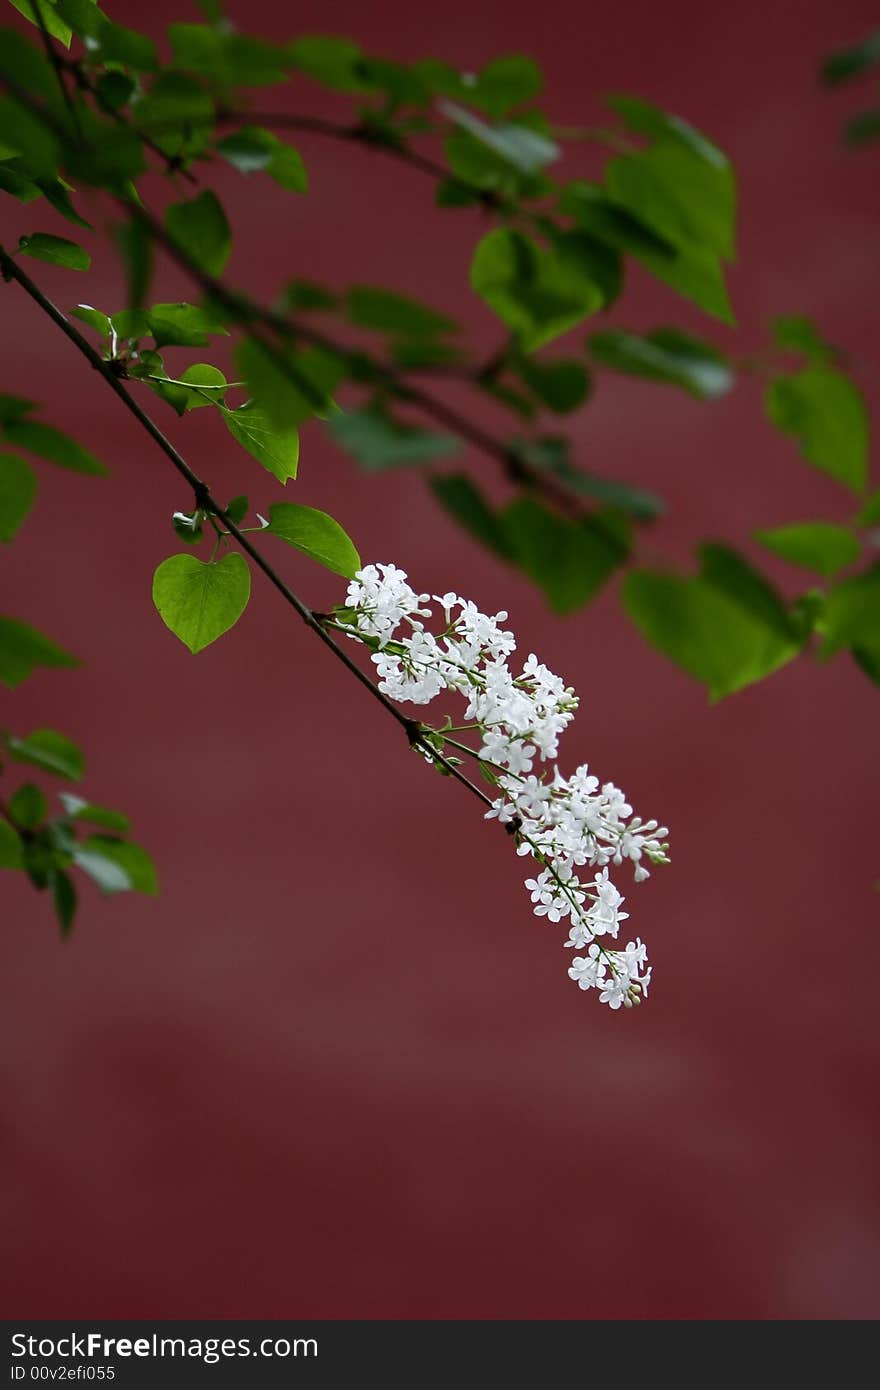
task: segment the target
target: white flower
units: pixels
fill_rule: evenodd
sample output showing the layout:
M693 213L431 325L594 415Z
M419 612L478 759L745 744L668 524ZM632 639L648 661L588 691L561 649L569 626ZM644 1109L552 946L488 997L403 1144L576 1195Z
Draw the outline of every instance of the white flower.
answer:
M535 759L547 764L557 757L559 738L572 721L578 706L576 693L531 652L517 676L507 662L517 647L513 633L503 627L508 613L484 614L471 602L450 591L434 597L446 627L436 635L423 624L432 617L427 594L417 594L399 568L382 564L365 566L350 583L339 625L351 638L370 640L381 691L394 700L425 705L445 691L465 699L464 730L476 740L464 749L482 761L499 792L485 814L514 832L517 856L537 858L542 868L525 882L536 915L555 923L568 921L567 948L587 951L572 958L568 972L582 990L598 989L600 1000L615 1011L645 999L652 976L640 938L617 951L599 943L603 937L615 941L629 914L622 910L624 899L610 877L608 865L630 860L636 883L649 876L648 864L667 864L666 828L635 816L624 794L612 781L602 784L584 763L567 779L554 764L552 771L533 771ZM449 719L433 732L441 738L463 727ZM583 883L574 872L582 865L597 871Z

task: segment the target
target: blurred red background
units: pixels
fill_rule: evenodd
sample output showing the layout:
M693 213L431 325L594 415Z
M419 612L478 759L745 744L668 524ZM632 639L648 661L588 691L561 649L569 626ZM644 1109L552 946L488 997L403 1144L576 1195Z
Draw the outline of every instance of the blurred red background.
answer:
M458 589L491 611L506 606L521 641L579 688L583 710L562 745L564 766L587 760L673 828L674 865L628 893L632 929L647 939L656 967L649 1006L614 1016L568 981L561 932L533 919L510 844L457 788L429 774L385 717L256 578L250 610L234 631L195 659L167 633L150 605L151 569L176 548L168 516L192 503L159 452L15 286L2 289L4 389L50 401L45 417L88 443L113 469L109 483L41 468L37 508L3 561L5 607L81 655L81 671L40 673L1 704L3 726L57 726L88 750L87 793L128 810L161 869L162 897L103 899L87 889L74 939L60 945L45 901L8 873L3 880L3 1307L7 1316L856 1318L878 1314L878 1165L875 691L845 658L825 667L804 660L717 707L628 627L613 592L566 621L549 616L539 595L444 519L415 471L364 479L317 428L306 429L295 499L329 509L353 534L365 559L393 559L425 590ZM877 13L864 1L585 6L566 0L531 11L492 0L364 7L351 1L233 4L232 17L256 33L339 32L401 60L434 55L473 67L502 52L530 51L547 69L547 106L560 122L596 121L602 92L628 90L681 112L728 150L741 176L741 258L730 277L739 330L713 325L635 270L612 323L640 330L675 321L740 354L758 347L771 314L804 311L855 357L864 390L876 389L877 152L844 152L838 126L866 93L822 93L815 78L820 56L865 35ZM237 236L230 274L267 297L288 277L387 284L459 313L487 345L496 331L466 287L470 250L485 224L475 213L434 210L431 182L363 151L302 138L313 186L307 199L218 170ZM848 513L848 500L764 423L754 380L709 406L668 388L606 376L574 430L585 466L661 490L672 509L650 540L652 550L684 562L698 537L746 544L753 528ZM146 402L222 497L246 490L261 511L281 493L203 412L179 423L161 402ZM60 303L120 307L119 271L102 261L89 276L33 267ZM343 585L287 551L275 558L292 583L319 607L340 599ZM107 4L113 17L159 35L168 20L197 17L194 4ZM2 234L65 229L43 208L5 203ZM290 110L343 110L304 81L279 97ZM598 173L602 152L581 145L567 161L572 172ZM166 266L153 298L187 293ZM501 497L488 460L466 462Z

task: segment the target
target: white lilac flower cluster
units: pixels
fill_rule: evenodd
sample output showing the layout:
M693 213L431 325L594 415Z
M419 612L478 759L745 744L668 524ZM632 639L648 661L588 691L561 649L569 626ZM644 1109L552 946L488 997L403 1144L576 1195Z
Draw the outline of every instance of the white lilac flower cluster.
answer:
M457 692L467 702L463 723L425 730L420 745L428 759L448 745L477 757L500 792L488 813L515 835L518 855L533 857L542 868L525 881L537 916L569 926L567 947L586 953L573 956L568 974L583 990L598 989L600 1000L614 1009L633 1006L646 996L651 976L644 945L638 938L621 949L610 948L628 914L621 910L624 900L609 876L609 866L631 860L636 882L649 876L648 864L667 864L666 828L634 816L624 795L612 782L601 784L584 764L566 779L554 764L552 773L532 771L536 762L552 762L557 756L559 735L571 722L579 703L574 691L531 654L517 675L508 663L517 648L513 634L504 628L507 612L488 616L452 592L433 598L444 618L443 630L436 634L424 626L432 596L415 593L402 569L382 564L363 567L348 586L346 608L337 610L337 627L372 647L381 690L392 700L424 705L446 690ZM461 731L480 737L478 749L450 736ZM578 875L584 867L593 872L592 877Z

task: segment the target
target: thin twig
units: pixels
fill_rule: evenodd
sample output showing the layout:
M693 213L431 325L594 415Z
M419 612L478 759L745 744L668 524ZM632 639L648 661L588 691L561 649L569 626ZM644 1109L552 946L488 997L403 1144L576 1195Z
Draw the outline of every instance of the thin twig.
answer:
M416 747L479 798L484 805L491 806L492 801L451 762L423 739L420 725L406 716L370 679L325 629L314 612L298 597L214 498L207 484L198 476L171 442L131 395L111 365L101 357L79 331L5 251L0 246L0 274L7 280L15 280L94 368L159 447L193 492L197 506L218 519L288 604L346 668L405 731L410 744Z

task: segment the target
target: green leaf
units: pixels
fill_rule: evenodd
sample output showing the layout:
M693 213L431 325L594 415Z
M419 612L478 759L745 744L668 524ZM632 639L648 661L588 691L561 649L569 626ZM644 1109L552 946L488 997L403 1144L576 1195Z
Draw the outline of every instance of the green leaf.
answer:
M215 194L208 189L191 199L170 205L166 212L166 226L169 234L189 259L203 271L213 276L222 274L231 252L232 244L231 231L224 211Z
M730 261L734 257L735 181L731 168L723 157L721 163L696 156L689 148L673 143L661 143L648 149L612 160L606 168L606 183L612 199L652 227L675 246L696 246Z
M263 410L271 423L280 429L287 430L316 415L325 415L334 409L331 393L341 376L342 365L338 358L318 349L309 349L292 356L280 351L270 351L260 342L247 338L237 348L235 354L236 365L248 383L258 406Z
M674 258L640 250L632 253L655 277L698 306L705 312L732 326L735 322L719 259L714 253L693 245L678 248Z
M75 317L86 323L96 331L102 338L109 338L111 334L111 321L108 315L88 305L80 304L70 310L71 317Z
M862 112L848 121L844 128L844 143L851 147L858 147L880 138L880 108L874 108Z
M39 180L38 187L48 201L66 220L87 230L93 230L92 224L79 214L74 207L68 190L69 186L61 179L50 180L46 178Z
M799 440L802 454L806 460L856 493L863 493L867 482L869 434L869 422L863 399L855 385L844 375L829 367L811 366L800 373L779 377L770 383L765 399L769 419L784 433L793 435Z
M9 423L20 419L36 409L36 404L28 399L9 395L0 394L0 431Z
M102 109L112 111L121 111L128 103L137 89L137 84L132 77L118 70L112 70L102 74L95 83L98 102Z
M722 151L686 121L643 100L625 95L613 95L606 98L606 104L620 116L629 130L661 142L667 141L683 147L691 153L715 168L728 169L729 163Z
M250 573L243 556L231 552L215 563L202 563L194 555L180 554L167 558L156 570L153 581L153 601L166 626L195 654L209 645L235 624L247 605L250 593Z
M281 141L270 131L260 127L246 126L217 141L216 150L244 175L261 170L289 191L304 193L308 191L308 176L302 157L294 147Z
M72 35L72 30L58 14L52 0L40 0L39 11L48 33L66 47L70 46ZM32 0L11 0L13 7L35 25L39 27L39 21L35 12Z
M140 221L134 220L115 229L114 237L122 258L126 274L126 302L134 309L140 309L146 300L152 278L154 250L150 234Z
M594 518L573 523L550 511L534 500L526 497L516 500L501 512L500 519L517 564L541 587L552 609L561 614L569 614L593 597L625 557L626 549L612 532Z
M75 863L88 877L92 879L104 895L109 895L130 890L132 885L128 875L124 868L113 859L98 850L89 848L89 842L73 846L72 854Z
M360 71L361 49L348 39L332 36L304 35L288 47L288 58L291 63L324 85L336 90L357 92L368 89L369 84L365 83Z
M833 354L833 350L822 337L811 320L803 316L780 316L773 319L771 325L774 342L783 351L799 352L816 361L825 361Z
M74 820L96 825L103 829L124 833L128 831L130 822L128 817L120 812L91 803L84 798L73 793L61 791L59 797L68 816Z
M206 346L210 335L228 336L228 331L212 311L184 302L154 304L146 315L139 311L124 311L114 316L113 323L121 337L139 337L147 333L152 334L158 349L167 346ZM136 332L130 331L137 325Z
M713 702L761 679L792 659L798 649L797 642L784 640L767 625L707 580L641 570L629 574L623 586L623 602L632 620L652 645L707 687Z
M225 516L234 524L238 525L243 521L247 514L249 507L249 502L247 496L241 495L232 499L227 505L225 509Z
M794 524L756 532L754 538L768 549L793 564L807 568L828 576L855 562L861 554L861 546L851 532L844 527L824 522Z
M3 453L0 457L0 542L8 542L12 540L32 507L36 492L36 476L28 463L15 454Z
M17 827L26 830L33 830L43 824L49 811L44 793L33 783L25 783L14 792L9 803L10 814Z
M282 483L296 477L299 453L299 435L296 428L279 429L274 426L264 410L252 401L236 409L222 408L223 418L233 438Z
M828 593L823 611L816 625L824 638L822 657L830 656L842 648L862 649L880 659L880 565L843 582Z
M51 729L38 729L21 739L9 737L7 741L11 755L17 761L33 764L50 773L72 780L80 780L84 771L84 758L80 749L64 736Z
M280 538L336 573L351 579L361 566L360 557L348 535L336 521L323 511L297 504L277 503L270 506L267 532Z
M589 373L579 361L572 359L543 362L524 355L516 364L516 370L542 403L557 413L564 414L577 409L587 398L591 385Z
M821 68L821 75L824 82L829 85L836 85L861 75L880 61L880 30L876 30L859 44L834 52L825 59Z
M528 175L536 174L560 157L560 150L553 140L526 125L507 123L499 125L490 125L466 110L450 102L444 102L441 107L453 124L462 128L477 141L521 173Z
M102 859L107 866L113 865L125 875L128 887L135 891L154 896L158 893L158 884L155 866L151 858L143 848L131 841L103 835L94 835L85 840L80 851Z
M79 660L68 653L35 629L7 617L0 617L0 681L14 689L26 679L36 667L68 668L79 666Z
M57 465L75 472L95 476L107 476L108 470L83 446L64 433L39 421L23 420L14 420L4 425L3 432L6 439L33 454Z
M0 98L0 135L8 147L19 151L29 179L44 178L54 180L57 176L57 166L60 156L59 144L44 122L31 113L11 97Z
M651 521L665 512L665 504L661 498L647 491L617 480L589 473L571 463L569 455L569 441L562 436L543 436L536 438L511 440L511 450L532 467L551 472L571 489L638 521Z
M542 72L532 58L520 54L501 56L487 63L479 73L475 82L469 81L463 84L463 95L473 104L483 109L494 118L506 115L513 107L533 99L541 90L543 83Z
M67 239L44 233L35 233L19 237L19 249L21 253L36 259L70 269L83 271L89 269L91 262L89 254L75 243Z
M723 356L713 347L674 329L662 328L643 336L619 330L610 330L593 335L589 340L590 349L594 357L605 365L621 372L679 385L691 394L701 399L715 398L729 390L733 383L733 374Z
M440 503L466 530L484 545L508 562L514 561L514 552L503 523L491 509L482 494L466 474L436 476L429 480L430 487Z
M187 411L214 404L222 407L225 392L229 387L223 372L209 364L199 363L187 367L180 375L178 379L194 389L183 391L183 409Z
M207 143L214 115L214 101L202 84L180 72L166 70L161 72L146 94L138 95L132 109L139 129L151 133L166 153L187 157L202 152Z
M430 432L399 423L375 408L366 408L361 410L335 414L327 422L328 428L338 444L357 459L365 470L374 471L400 466L421 464L458 453L460 446L458 440L452 436Z
M336 309L338 302L338 296L318 283L303 278L288 282L283 293L284 308L288 311Z
M798 631L780 596L769 581L736 551L730 547L716 543L705 543L698 547L701 577L725 594L785 641L798 638Z
M23 868L22 844L21 839L14 827L5 820L0 818L0 868L19 869Z
M615 249L636 254L640 252L672 260L677 255L674 245L632 213L614 203L600 185L583 180L574 180L564 186L559 202L560 210L573 218L578 225Z
M543 250L520 233L506 228L496 228L482 239L475 250L470 272L471 286L518 336L524 350L531 351L564 332L587 315L603 306L604 296L601 287L577 269L570 260Z
M412 299L383 289L365 286L354 286L347 292L344 303L347 317L356 325L384 333L415 337L430 336L454 331L459 327L455 321Z
M878 490L868 499L857 518L857 525L864 527L869 527L880 523L880 490Z
M77 895L75 887L68 873L56 865L50 870L49 879L54 909L59 922L62 939L66 939L72 929L77 907Z

